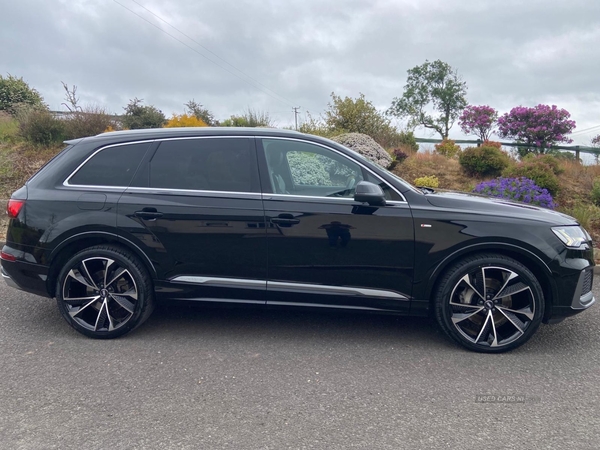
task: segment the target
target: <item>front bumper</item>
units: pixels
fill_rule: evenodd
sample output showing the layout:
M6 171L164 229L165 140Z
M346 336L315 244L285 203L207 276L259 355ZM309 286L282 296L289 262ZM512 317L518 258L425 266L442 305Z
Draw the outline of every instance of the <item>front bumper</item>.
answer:
M548 323L557 323L568 317L575 315L586 310L594 304L596 300L592 289L593 285L594 271L594 266L590 266L579 273L573 294L569 304L555 304L552 309L552 316L544 322Z

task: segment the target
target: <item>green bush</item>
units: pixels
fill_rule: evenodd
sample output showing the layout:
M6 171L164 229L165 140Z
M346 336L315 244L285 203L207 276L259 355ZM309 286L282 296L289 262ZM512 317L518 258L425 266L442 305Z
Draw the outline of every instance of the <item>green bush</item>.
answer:
M560 185L559 180L554 170L552 163L542 158L525 158L525 160L514 166L509 167L503 170L502 175L503 177L514 178L524 177L534 180L535 184L540 187L547 189L554 197L560 190Z
M17 108L23 105L27 105L31 107L45 109L46 107L41 96L38 91L32 88L21 78L15 77L9 74L6 78L0 75L0 111L5 111L14 116Z
M20 135L27 141L38 145L47 146L51 146L59 143L63 141L65 137L65 121L56 118L49 112L45 110L33 110L21 119L19 126Z
M461 147L454 142L453 140L449 139L444 139L441 143L435 144L435 151L439 154L448 158L453 158L461 152Z
M0 112L0 142L14 143L18 139L19 133L19 126L18 121L9 115L8 113Z
M577 203L570 208L564 208L560 209L560 211L575 218L583 228L585 228L589 230L592 226L594 221L600 220L600 208L594 205L586 205L579 203Z
M546 164L551 167L552 171L555 175L559 175L563 173L564 169L562 168L560 160L555 156L551 154L547 154L537 155L533 153L529 153L529 154L522 158L522 161L529 162L533 162L542 163Z
M165 115L157 108L151 105L143 106L143 100L135 98L125 107L125 113L121 119L123 127L127 129L137 129L160 128L164 126L167 121Z
M96 135L102 133L110 128L114 128L115 124L111 115L107 114L104 109L96 107L89 107L73 113L65 120L65 138L72 139Z
M494 177L498 176L509 166L510 160L506 153L494 146L481 146L468 148L461 152L459 156L459 163L468 174L482 176L490 176Z

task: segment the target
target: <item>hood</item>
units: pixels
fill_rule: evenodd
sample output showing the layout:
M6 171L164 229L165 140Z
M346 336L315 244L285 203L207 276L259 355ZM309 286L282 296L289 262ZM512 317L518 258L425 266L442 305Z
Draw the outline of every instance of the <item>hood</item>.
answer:
M485 196L481 195L456 192L436 192L425 195L428 201L434 207L447 208L456 211L472 212L507 217L513 217L521 219L543 222L553 225L574 225L578 223L574 218L556 211L510 200Z

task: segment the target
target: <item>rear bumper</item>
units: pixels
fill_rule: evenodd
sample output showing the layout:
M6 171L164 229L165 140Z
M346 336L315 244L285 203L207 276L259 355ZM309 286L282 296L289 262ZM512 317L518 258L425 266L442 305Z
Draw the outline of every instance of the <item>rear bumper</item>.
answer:
M47 287L47 281L48 269L46 266L18 261L8 261L3 259L1 262L1 268L0 272L2 277L8 286L37 295L46 297L50 297Z
M8 286L17 289L23 289L5 272L4 268L0 267L0 272L2 277Z

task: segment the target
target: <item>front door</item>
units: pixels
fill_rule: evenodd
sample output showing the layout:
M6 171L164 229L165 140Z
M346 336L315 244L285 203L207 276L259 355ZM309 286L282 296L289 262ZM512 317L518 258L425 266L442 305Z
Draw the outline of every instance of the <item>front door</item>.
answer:
M404 199L364 166L339 152L321 145L294 139L263 138L259 147L265 211L268 228L268 258L269 262L267 304L338 307L356 309L382 309L408 312L410 304L414 257L414 238L411 211ZM378 183L383 187L389 201L385 207L373 207L353 201L354 187L362 180Z

